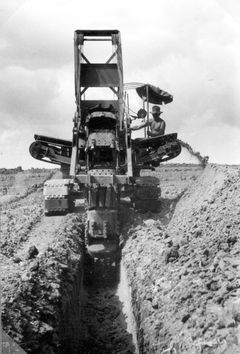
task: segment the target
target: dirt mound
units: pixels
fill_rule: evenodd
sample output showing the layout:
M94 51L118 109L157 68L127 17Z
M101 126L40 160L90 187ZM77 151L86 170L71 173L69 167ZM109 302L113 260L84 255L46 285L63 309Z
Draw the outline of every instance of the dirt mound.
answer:
M238 236L240 227L239 215L240 195L239 169L228 166L215 166L209 165L197 179L192 181L183 194L178 190L176 194L172 191L172 197L164 199L164 208L160 214L146 214L141 217L136 214L134 222L128 233L128 237L124 249L124 262L127 268L133 297L133 306L139 331L138 336L140 353L208 353L240 353L240 307L239 296L240 290L239 275L240 261L239 263L240 243ZM161 177L167 180L166 172Z
M73 346L79 346L80 320L80 308L82 268L82 243L78 236L83 234L83 222L79 216L68 215L63 217L56 223L50 221L44 226L38 228L38 235L31 235L31 244L35 246L39 254L30 255L28 244L24 244L16 254L14 259L4 258L4 263L1 267L2 271L2 321L5 332L12 338L27 352L36 354L43 353L56 353L67 344L69 349ZM47 239L43 236L47 233ZM72 342L74 337L76 342ZM76 330L76 334L72 333Z
M13 178L9 180L9 185L4 179L6 188L13 193L1 201L1 251L2 321L4 331L20 345L28 353L58 353L60 345L64 348L65 343L69 342L68 347L79 345L80 312L81 280L83 275L82 264L82 248L83 228L82 214L76 215L72 214L48 218L44 218L43 201L43 184L45 180L51 178L56 171L46 170L38 171L28 171L12 174Z

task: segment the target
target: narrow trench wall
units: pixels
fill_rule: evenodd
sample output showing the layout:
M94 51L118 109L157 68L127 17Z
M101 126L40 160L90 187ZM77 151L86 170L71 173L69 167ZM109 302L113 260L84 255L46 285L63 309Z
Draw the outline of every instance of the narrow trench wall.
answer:
M52 239L52 245L47 248L44 253L26 261L20 263L19 275L15 274L9 280L9 287L5 289L2 300L2 321L4 331L20 345L27 353L36 354L64 354L79 353L75 350L78 345L80 333L79 328L81 307L82 283L83 272L82 243L83 224L81 216L72 215L66 215L65 222L62 226L57 229L55 236L49 235Z
M194 178L188 188L175 206L171 208L171 202L166 203L168 210L164 209L159 215L147 213L142 215L136 214L132 221L123 250L123 258L132 292L132 302L138 329L139 353L162 353L193 354L238 353L240 349L240 314L239 297L240 293L239 268L240 241L238 236L240 231L239 213L240 201L239 171L236 166L208 166L198 178ZM167 185L170 192L171 186Z
M132 347L132 354L139 354L138 342L137 337L137 326L134 314L137 312L133 310L132 303L132 291L128 283L127 274L127 273L122 260L121 259L120 270L120 281L118 285L117 292L117 294L121 303L123 307L122 312L127 330L131 335Z
M61 317L60 333L61 343L61 354L71 354L80 353L82 348L82 339L84 327L82 322L84 301L83 280L83 262L81 258L76 263L73 268L69 267L63 272L65 273L62 279L62 295L61 308L60 312L62 316Z

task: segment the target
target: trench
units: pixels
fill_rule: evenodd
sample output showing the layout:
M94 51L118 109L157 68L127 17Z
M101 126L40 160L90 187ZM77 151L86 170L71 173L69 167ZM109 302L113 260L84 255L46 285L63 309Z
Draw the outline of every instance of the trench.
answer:
M128 285L126 269L121 258L118 262L108 263L102 260L93 260L82 254L79 264L75 268L69 269L70 273L66 278L62 278L62 322L60 334L61 342L61 354L113 354L117 353L128 354L138 354L137 337L137 330L131 304L131 290ZM78 211L83 214L82 206Z
M119 264L111 265L107 265L97 262L94 266L94 273L89 271L86 266L83 273L78 266L77 271L73 276L71 287L67 282L63 285L65 288L65 300L63 304L63 309L61 335L62 339L61 349L61 353L67 354L113 354L117 353L128 354L139 354L137 340L137 328L131 305L131 290L128 284L126 270L122 260Z
M71 335L65 338L64 354L92 354L96 353L103 354L138 354L142 352L139 347L142 341L141 326L139 319L135 320L135 317L141 312L133 302L134 298L131 287L129 286L127 270L125 266L122 258L118 263L106 264L106 262L95 260L94 264L83 262L83 272L79 274L80 279L75 278L74 290L71 295L69 301L69 309L66 313L66 319L65 323L70 330ZM125 224L123 228L123 239L128 240L128 229L130 229L133 222L140 219L142 224L149 213L142 215L131 209L126 201L122 211L121 220L125 220ZM163 199L161 201L163 208L161 215L163 221L168 225L169 219L165 214L171 208L171 214L181 195L176 198L171 200ZM156 218L160 217L156 214Z
M110 265L97 261L94 265L94 270L89 277L88 269L85 269L84 291L85 297L83 306L82 329L82 334L81 353L86 354L100 353L107 354L121 353L138 354L136 327L134 318L131 307L131 296L127 281L126 271L122 261Z

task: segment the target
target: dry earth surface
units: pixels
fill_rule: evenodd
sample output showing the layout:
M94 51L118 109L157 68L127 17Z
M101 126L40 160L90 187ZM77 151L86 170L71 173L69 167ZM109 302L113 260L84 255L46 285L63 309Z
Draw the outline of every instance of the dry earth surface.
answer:
M240 353L240 236L240 166L223 166L209 165L203 170L187 166L164 167L160 170L163 201L161 213L154 214L135 215L134 222L126 228L126 236L123 252L123 258L131 284L133 307L139 328L138 339L140 353L202 353L229 354Z
M200 165L168 164L161 166L153 175L160 177L162 193L159 213L143 213L136 211L128 204L122 205L122 263L125 267L132 298L131 303L137 326L138 349L134 347L131 334L126 330L126 324L117 292L118 275L115 269L115 278L109 280L101 275L105 270L100 266L97 274L83 283L83 229L85 215L83 206L79 205L75 213L60 216L44 217L42 192L44 180L58 177L59 172L55 170L31 170L0 174L1 232L2 317L3 328L28 353L133 353L240 354L240 259L240 243L239 239L240 227L240 166L208 165L204 170Z
M43 202L43 182L52 177L59 178L60 174L55 170L31 170L22 172L0 175L3 184L1 199L1 274L2 292L1 300L3 329L28 353L59 353L60 347L71 338L72 343L69 348L79 345L77 332L75 344L73 330L78 327L81 331L79 322L81 309L79 299L82 294L78 293L81 288L78 282L81 277L74 279L75 273L82 275L82 255L83 211L76 214L49 217L44 217Z

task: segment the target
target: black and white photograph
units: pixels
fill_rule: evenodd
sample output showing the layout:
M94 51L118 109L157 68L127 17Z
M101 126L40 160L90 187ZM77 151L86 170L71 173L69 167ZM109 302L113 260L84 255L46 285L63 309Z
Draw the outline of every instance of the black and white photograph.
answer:
M0 354L240 354L240 66L240 3L236 0L169 0L129 1L91 0L7 0L0 3L0 247L1 301Z

